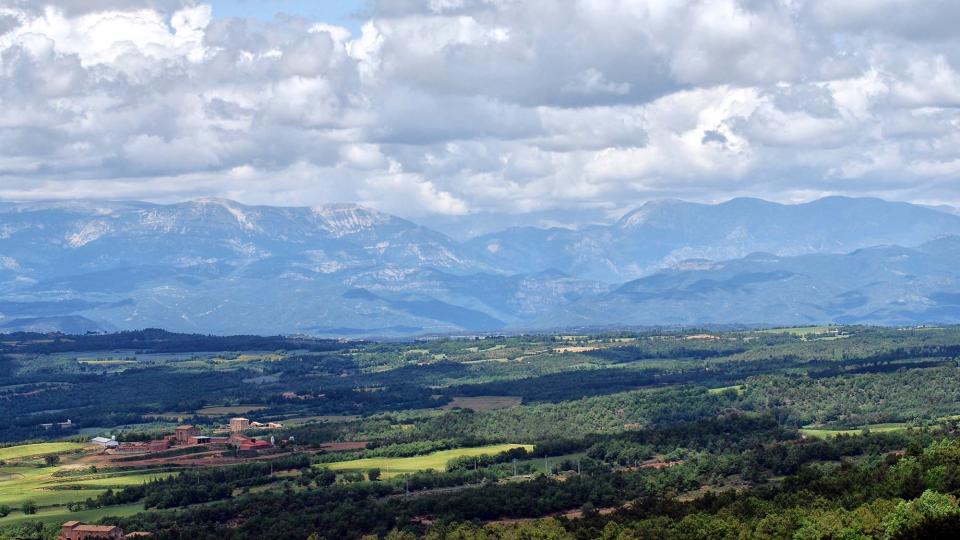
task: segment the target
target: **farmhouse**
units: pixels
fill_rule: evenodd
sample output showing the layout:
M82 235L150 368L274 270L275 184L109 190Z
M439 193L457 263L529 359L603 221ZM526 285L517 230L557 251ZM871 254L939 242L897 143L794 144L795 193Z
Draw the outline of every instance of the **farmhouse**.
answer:
M69 419L64 422L59 422L55 424L54 423L43 423L39 426L45 430L48 430L52 429L54 425L58 426L61 429L68 429L74 426L73 425L72 420Z
M281 429L283 425L279 423L274 422L270 422L264 423L254 421L250 423L250 427L255 428Z
M230 431L233 433L238 433L244 431L250 427L250 419L240 417L230 418Z
M133 532L126 534L121 528L114 526L106 526L90 525L84 524L78 521L68 521L62 525L60 534L57 540L78 540L99 539L120 540L150 536L150 533L140 532Z
M119 443L115 439L103 437L94 437L91 441L92 443L101 447L105 449L118 447Z
M184 425L176 427L175 431L175 436L177 443L183 445L188 444L191 437L195 437L200 435L200 431L197 427L190 425Z
M274 422L263 423L249 420L249 419L240 417L230 418L229 426L231 433L241 433L250 428L261 428L278 429L283 427L282 424Z
M239 451L254 454L256 451L269 449L273 446L269 441L255 439L239 434L235 434L230 437L230 443L236 446Z

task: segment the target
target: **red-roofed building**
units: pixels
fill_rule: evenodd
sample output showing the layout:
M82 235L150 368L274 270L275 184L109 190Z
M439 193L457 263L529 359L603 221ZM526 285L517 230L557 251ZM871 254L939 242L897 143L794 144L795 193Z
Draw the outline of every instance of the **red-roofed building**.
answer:
M212 438L208 436L191 436L188 440L188 445L197 445L208 444L211 442Z
M122 540L124 537L124 531L118 527L114 526L85 525L78 521L70 521L63 524L59 540L76 540L99 539L109 539Z
M170 436L159 440L150 441L148 444L148 448L150 452L160 452L169 449L173 444L176 437Z
M242 451L259 450L271 448L272 446L269 442L261 440L252 440L249 442L244 442L239 445L239 449Z
M188 444L190 437L199 436L200 434L200 430L192 425L180 425L175 430L175 436L178 444L183 445Z
M114 526L87 525L77 521L70 521L63 523L58 540L91 540L96 539L121 540L151 537L153 534L146 532L133 532L125 534L122 528Z

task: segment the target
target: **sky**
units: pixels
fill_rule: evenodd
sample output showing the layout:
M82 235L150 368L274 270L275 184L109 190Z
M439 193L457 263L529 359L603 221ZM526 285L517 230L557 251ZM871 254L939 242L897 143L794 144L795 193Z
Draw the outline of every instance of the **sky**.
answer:
M351 1L9 0L0 4L0 199L101 198L169 202L216 195L252 204L297 205L356 202L408 217L595 212L615 214L653 199L674 198L711 203L745 195L783 202L807 201L828 195L871 196L935 205L960 205L960 2L948 0L392 0Z

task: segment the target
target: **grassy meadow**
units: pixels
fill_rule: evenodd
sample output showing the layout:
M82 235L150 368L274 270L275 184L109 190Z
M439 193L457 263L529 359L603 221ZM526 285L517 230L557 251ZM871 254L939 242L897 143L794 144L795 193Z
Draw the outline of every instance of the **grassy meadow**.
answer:
M363 472L373 468L379 468L386 477L408 473L413 473L430 469L440 471L446 470L448 462L456 458L498 454L521 446L529 451L533 449L533 445L509 444L500 444L479 447L454 449L435 452L420 456L397 458L368 458L325 464L324 466L338 472Z
M799 430L801 434L809 437L820 438L824 438L835 437L841 435L861 435L865 429L876 433L893 432L906 430L910 425L906 423L883 423L881 424L872 424L852 429L835 429L821 428L813 426L808 426Z
M84 444L72 442L49 442L42 443L22 445L0 448L0 460L4 461L25 458L35 457L68 452L84 448Z
M0 466L0 504L10 507L13 511L9 516L0 519L0 526L26 520L52 521L71 519L96 519L108 515L116 515L120 512L134 513L143 505L137 505L79 512L69 512L67 504L97 497L109 489L117 489L150 481L171 474L153 471L104 472L82 467L74 463L69 455L63 457L63 463L49 466L37 458L46 455L68 453L84 447L81 443L54 442L7 447L0 450L4 464ZM33 501L39 508L37 514L25 515L19 509L25 501Z

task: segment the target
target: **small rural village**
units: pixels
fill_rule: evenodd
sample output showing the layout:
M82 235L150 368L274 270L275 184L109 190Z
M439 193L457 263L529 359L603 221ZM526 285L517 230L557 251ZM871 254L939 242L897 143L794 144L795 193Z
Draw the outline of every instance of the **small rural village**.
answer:
M97 463L101 466L109 466L119 463L108 459L103 461L104 456L138 457L143 458L133 461L126 460L125 466L193 465L220 465L268 454L275 448L274 437L256 439L243 433L251 429L281 429L283 425L275 422L262 423L239 417L231 418L226 429L213 430L214 435L204 435L200 428L192 425L178 425L173 433L147 442L120 442L114 437L95 436L89 441L96 454L88 455L89 461L78 459L75 464ZM142 538L153 536L147 532L137 531L126 533L119 527L115 526L86 524L79 521L64 522L58 540L84 540L105 539L112 540ZM177 454L177 450L198 449L203 451L187 454ZM218 436L228 430L229 436ZM71 425L69 421L60 425Z
M177 425L169 433L159 434L150 440L122 441L116 436L95 436L86 441L36 444L0 450L0 464L12 469L30 464L56 466L59 470L52 475L65 480L77 480L80 485L49 485L42 491L86 492L82 484L103 480L105 484L111 484L111 479L118 479L117 487L131 485L135 478L147 483L182 470L235 465L250 461L269 461L305 451L293 446L289 437L278 441L270 432L284 428L282 423L253 421L243 417L232 417L226 425L201 427L188 424ZM85 523L79 520L69 520L62 524L58 540L124 539L150 537L150 533L141 531L125 532L121 527ZM67 429L74 425L71 420L58 423L41 425L42 430ZM363 448L366 444L342 445L332 444L323 451L340 448ZM0 481L16 477L18 473L0 474ZM67 503L68 508L83 508L82 504ZM25 506L25 514L37 512L41 508L29 509ZM25 452L20 456L10 450ZM4 509L0 518L10 512Z
M25 383L0 390L0 404L20 412L0 421L6 442L0 445L0 538L7 540L80 540L152 537L160 540L283 539L379 537L406 540L397 530L427 538L448 526L473 532L464 539L514 540L513 532L545 528L550 535L529 538L592 539L622 519L637 519L664 498L686 513L717 501L734 506L761 496L775 499L812 486L833 496L834 477L849 478L863 467L878 467L890 475L883 485L906 495L927 484L954 491L951 473L936 468L960 447L960 397L957 393L960 327L892 329L850 326L816 326L779 329L465 337L393 343L286 338L209 337L148 331L105 336L23 335L1 342ZM743 527L763 527L760 517L741 516ZM914 463L929 470L899 474ZM887 396L878 410L876 395Z
M231 451L235 457L252 457L263 451L274 448L275 442L273 435L267 439L248 436L242 432L252 429L281 429L283 424L271 422L267 423L253 422L246 418L238 417L230 419L228 430L214 430L211 434L203 434L200 428L192 425L180 425L175 428L174 433L154 440L143 442L118 442L115 437L95 437L90 441L95 445L101 447L105 455L142 455L145 460L150 460L152 455L178 449L203 446L210 451L204 454L215 454ZM227 431L229 435L223 436Z

